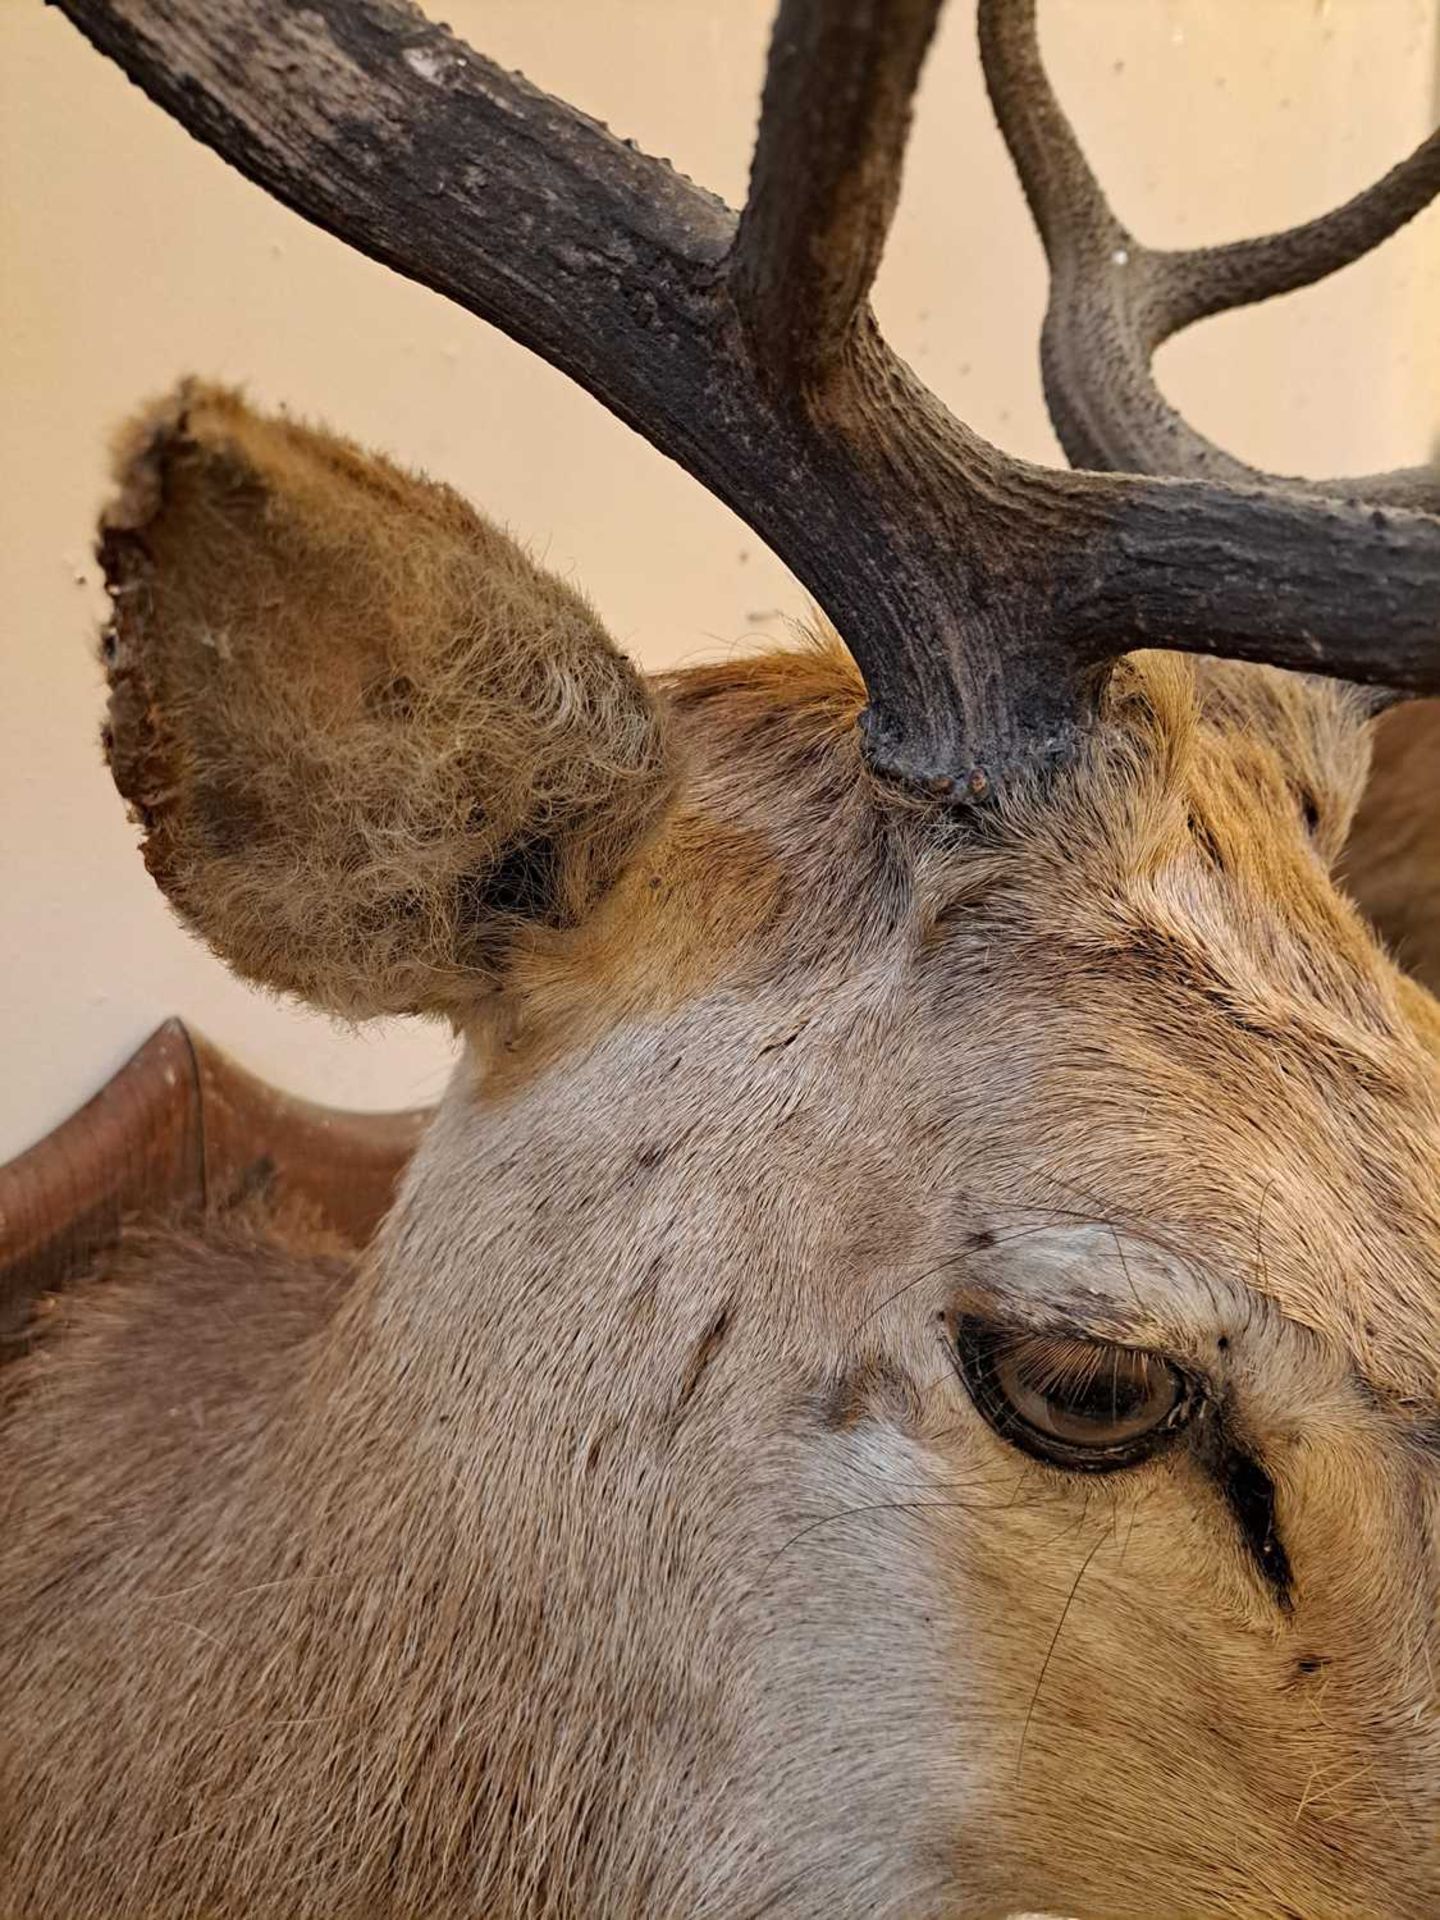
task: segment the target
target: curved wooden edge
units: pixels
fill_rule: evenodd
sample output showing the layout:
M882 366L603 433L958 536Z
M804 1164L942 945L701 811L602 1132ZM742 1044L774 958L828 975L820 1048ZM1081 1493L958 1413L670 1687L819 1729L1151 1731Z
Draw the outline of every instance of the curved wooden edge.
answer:
M65 1284L117 1240L126 1221L219 1211L257 1198L270 1211L301 1211L311 1225L362 1246L378 1227L430 1116L430 1109L353 1114L279 1093L174 1019L167 1021L83 1107L26 1152L0 1168L0 1342L7 1346L23 1335L35 1297Z
M359 1247L370 1239L393 1200L399 1180L434 1112L430 1107L373 1113L331 1108L283 1093L243 1069L200 1035L189 1035L199 1089L205 1205L220 1210L260 1193L274 1209L300 1202L317 1224Z

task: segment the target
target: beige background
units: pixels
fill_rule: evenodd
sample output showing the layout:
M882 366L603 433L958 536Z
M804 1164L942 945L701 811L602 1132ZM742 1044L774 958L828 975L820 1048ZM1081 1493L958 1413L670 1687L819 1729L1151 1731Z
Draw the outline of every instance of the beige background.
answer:
M803 607L797 587L739 523L591 401L493 332L303 225L187 139L38 0L0 0L0 661L0 1063L0 1157L19 1149L70 1111L167 1013L178 1012L276 1083L342 1104L383 1106L431 1098L444 1078L447 1036L396 1022L357 1035L242 988L173 924L146 876L95 746L101 699L90 647L102 606L88 552L108 429L135 404L190 369L244 383L261 402L287 401L456 484L585 583L620 640L651 666L747 644ZM1440 0L1043 0L1052 67L1120 209L1145 236L1171 243L1220 239L1305 217L1353 192L1414 144L1434 119ZM1256 462L1297 471L1362 470L1425 457L1440 421L1440 212L1433 210L1375 260L1268 310L1221 319L1166 350L1165 385L1201 426ZM1034 373L1042 263L981 91L967 0L954 0L923 91L903 206L876 296L890 338L961 415L1016 452L1054 459ZM456 30L738 202L743 187L770 0L445 0Z

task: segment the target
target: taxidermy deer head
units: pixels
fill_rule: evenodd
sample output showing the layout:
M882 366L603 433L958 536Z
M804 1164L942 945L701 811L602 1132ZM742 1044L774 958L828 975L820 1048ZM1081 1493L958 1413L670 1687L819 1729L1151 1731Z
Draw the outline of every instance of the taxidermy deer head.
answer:
M102 546L113 592L111 758L156 876L185 920L246 976L348 1014L434 1012L464 1032L466 1058L378 1242L357 1267L259 1244L152 1244L61 1306L6 1388L0 1538L0 1907L11 1920L498 1920L518 1916L992 1920L1024 1907L1104 1920L1427 1920L1440 1901L1440 1009L1392 963L1330 876L1366 774L1371 687L1440 691L1440 488L1431 473L1305 484L1252 474L1173 415L1148 372L1156 344L1194 319L1318 279L1391 233L1440 186L1437 138L1340 211L1273 238L1181 255L1144 248L1110 212L1042 75L1030 0L980 0L988 82L1053 267L1044 377L1072 474L1010 460L955 422L881 341L865 301L896 197L909 106L939 0L783 0L770 60L749 202L740 216L394 0L62 0L66 13L192 130L301 212L492 321L569 373L749 520L796 571L834 626L793 650L643 683L580 600L446 489L194 384L129 429Z

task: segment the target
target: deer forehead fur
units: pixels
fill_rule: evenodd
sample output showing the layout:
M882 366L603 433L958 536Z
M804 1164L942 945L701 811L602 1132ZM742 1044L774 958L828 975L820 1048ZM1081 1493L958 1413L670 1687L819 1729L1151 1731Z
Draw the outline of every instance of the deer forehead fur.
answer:
M577 601L453 499L318 435L191 388L131 438L110 538L118 593L111 750L158 875L187 920L250 974L348 1011L438 1010L464 1028L466 1057L380 1240L358 1267L251 1243L148 1245L60 1309L39 1349L4 1381L0 1539L0 1912L9 1920L371 1920L371 1916L999 1916L1025 1905L1099 1916L1421 1920L1440 1902L1440 1719L1434 1675L1440 1549L1437 1012L1394 968L1330 878L1367 765L1358 697L1256 670L1137 655L1116 672L1102 724L1073 769L966 821L876 782L858 751L859 678L833 641L641 685ZM974 1300L1192 1354L1224 1381L1229 1417L1272 1474L1293 1587L1283 1606L1258 1577L1214 1484L1182 1451L1100 1482L1026 1462L986 1428L954 1375L946 1328Z

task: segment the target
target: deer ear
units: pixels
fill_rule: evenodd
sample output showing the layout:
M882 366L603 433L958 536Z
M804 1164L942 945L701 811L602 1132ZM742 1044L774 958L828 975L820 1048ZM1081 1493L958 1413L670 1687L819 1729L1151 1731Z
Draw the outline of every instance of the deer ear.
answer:
M1440 779L1440 700L1428 699L1399 705L1383 715L1375 727L1372 772L1345 848L1340 877L1402 965L1440 996Z
M1204 719L1229 739L1232 761L1250 766L1252 783L1261 779L1261 759L1283 783L1295 811L1322 856L1333 865L1344 846L1370 765L1370 721L1376 700L1372 690L1339 680L1314 677L1272 667L1201 658L1194 664Z
M673 783L659 713L641 679L612 645L589 606L451 492L319 431L254 414L235 395L190 383L125 429L118 452L119 495L103 518L100 552L115 611L102 646L112 687L106 743L114 778L143 827L146 864L182 918L243 975L351 1017L422 1011L461 1017L478 992L497 983L526 929L575 925L612 884L662 817Z

